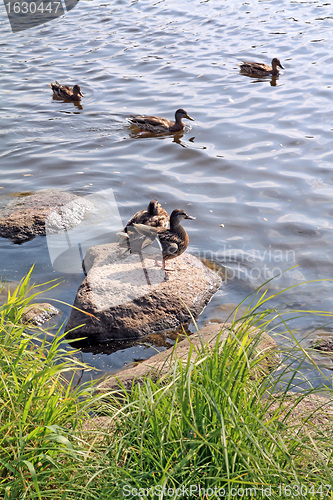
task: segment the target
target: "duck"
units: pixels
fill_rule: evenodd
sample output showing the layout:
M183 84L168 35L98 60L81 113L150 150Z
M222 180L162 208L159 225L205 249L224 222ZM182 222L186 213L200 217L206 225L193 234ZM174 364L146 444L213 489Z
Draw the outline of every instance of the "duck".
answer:
M50 83L49 85L52 89L55 97L56 97L60 99L65 99L73 101L80 101L83 96L84 96L79 85L77 84L72 87L71 86L63 85L59 84L57 81L54 83Z
M184 130L183 118L193 121L195 120L188 115L188 113L183 109L178 109L175 113L175 121L172 121L166 118L155 116L144 116L146 115L138 116L133 115L128 118L131 125L133 125L143 130L155 133L171 132L172 133Z
M260 76L270 76L268 75L276 76L280 73L278 67L285 69L278 58L273 58L270 66L266 64L262 63L254 62L243 61L243 63L239 64L241 71L250 75L262 77Z
M140 224L134 224L133 226L136 231L142 238L142 248L143 248L152 243L157 238L159 242L162 250L163 266L165 272L165 261L176 258L185 252L189 243L189 238L187 233L180 223L185 219L194 220L196 218L191 216L181 209L174 209L170 216L170 229L158 229Z
M150 226L159 229L168 228L170 219L168 214L166 210L162 208L160 204L156 199L152 199L149 203L147 209L142 210L135 213L132 217L127 223L124 229L124 232L127 233L129 228L131 228L135 224L142 224Z

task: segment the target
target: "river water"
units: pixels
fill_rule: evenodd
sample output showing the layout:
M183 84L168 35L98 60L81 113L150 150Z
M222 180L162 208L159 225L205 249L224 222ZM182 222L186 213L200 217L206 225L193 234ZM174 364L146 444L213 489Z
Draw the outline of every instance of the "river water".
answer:
M214 319L224 319L232 307L273 276L286 271L266 286L271 294L306 281L271 300L270 305L281 309L332 310L333 285L332 279L333 151L333 3L325 1L250 0L246 2L226 0L138 0L82 1L68 14L46 24L12 34L3 4L0 8L1 80L1 147L0 192L2 205L16 193L56 188L90 196L108 188L113 191L123 223L155 197L169 213L175 208L183 208L197 220L184 223L190 237L189 251L227 269L227 279L200 318L199 325ZM19 246L0 238L0 277L17 281L36 263L34 277L35 282L63 278L55 296L71 304L83 276L58 273L52 267L44 238L40 237ZM128 114L152 114L173 118L175 109L184 108L196 121L187 123L184 133L173 136L147 137L133 134L126 122ZM109 354L84 353L84 359L99 369L113 371L134 359L143 359L154 353L154 347L141 344ZM273 57L279 57L285 69L276 80L251 78L240 73L237 64L243 60L270 62ZM68 84L80 83L85 96L81 106L53 100L49 82L57 80ZM293 322L297 338L301 341L313 329L321 329L330 319L311 316ZM60 305L66 320L70 309ZM324 332L331 333L332 327L327 325ZM287 340L281 336L278 340L282 345ZM331 366L331 361L322 361L324 366Z

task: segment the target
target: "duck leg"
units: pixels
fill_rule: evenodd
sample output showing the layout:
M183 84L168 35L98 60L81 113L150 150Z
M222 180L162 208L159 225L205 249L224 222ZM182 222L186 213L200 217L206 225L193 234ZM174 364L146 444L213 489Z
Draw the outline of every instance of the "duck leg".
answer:
M146 281L149 287L150 285L151 287L151 283L149 277L148 272L145 265L144 260L144 256L143 258L142 252L139 252L139 256L141 261L142 267L145 277Z

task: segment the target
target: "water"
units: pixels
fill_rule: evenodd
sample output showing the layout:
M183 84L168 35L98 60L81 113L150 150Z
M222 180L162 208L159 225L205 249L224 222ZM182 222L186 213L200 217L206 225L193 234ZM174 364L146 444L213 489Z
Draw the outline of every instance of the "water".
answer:
M289 290L271 302L273 306L331 311L333 284L326 279L332 278L333 118L332 3L319 1L254 0L250 2L184 0L180 5L176 0L156 1L150 0L101 2L81 0L78 6L65 16L42 26L15 34L11 32L3 6L1 11L2 87L0 193L4 204L14 192L59 188L87 196L109 187L113 190L124 223L136 211L147 206L149 200L156 197L169 212L182 207L197 220L186 224L190 239L189 251L227 267L228 278L199 320L199 324L213 318L224 319L226 314L221 304L237 304L258 286L279 272L298 265L269 284L269 290L275 292L303 281L318 280ZM52 269L43 237L19 246L0 239L1 256L0 274L4 279L18 280L36 261L35 282L61 277ZM128 114L154 114L171 118L178 107L184 107L196 122L188 122L184 133L177 136L141 137L133 135L126 122ZM136 358L145 358L152 354L153 348L142 344L105 355L82 354L99 369L113 371ZM251 78L240 74L237 64L243 60L270 62L273 57L279 57L285 69L277 80ZM48 82L80 83L85 96L81 106L54 100ZM72 303L82 276L65 275L57 293L62 300ZM295 326L298 339L304 338L310 328L318 328L329 319L311 318L297 320ZM70 309L61 306L65 319Z

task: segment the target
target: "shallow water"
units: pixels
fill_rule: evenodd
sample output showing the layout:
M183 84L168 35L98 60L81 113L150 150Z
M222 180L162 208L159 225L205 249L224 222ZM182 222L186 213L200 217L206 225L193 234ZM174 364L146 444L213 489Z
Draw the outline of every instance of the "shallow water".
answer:
M39 27L13 34L2 6L0 43L2 48L1 95L1 151L0 190L2 205L16 192L60 187L86 196L107 188L113 190L123 222L155 196L170 213L175 208L183 208L197 220L185 222L190 238L189 251L227 268L227 280L199 319L199 325L210 319L225 319L227 313L221 304L236 304L269 278L296 265L268 286L272 293L308 280L326 280L332 278L333 118L332 4L324 1L264 1L242 2L235 8L235 2L187 0L183 2L150 0L101 2L81 0L77 7L65 16ZM72 304L82 275L62 275L52 268L44 237L19 246L0 239L2 279L18 280L36 261L35 282L63 276L63 280L55 296ZM185 131L177 136L141 137L132 133L125 119L130 114L155 114L171 118L178 107L184 107L196 122L187 122ZM331 310L333 285L330 281L314 281L289 290L271 301L271 305L314 310ZM84 358L98 368L113 371L134 359L148 357L155 350L142 344L107 355L84 353ZM251 78L241 74L236 64L244 60L257 60L269 63L273 57L279 57L285 68L277 80ZM85 96L81 106L54 100L48 83L55 80L71 84L80 83ZM313 317L293 322L300 341L311 328L318 328L330 319ZM62 306L65 319L69 310Z

